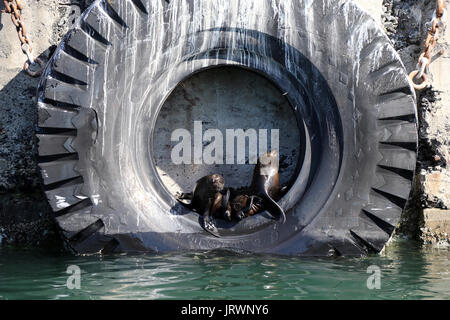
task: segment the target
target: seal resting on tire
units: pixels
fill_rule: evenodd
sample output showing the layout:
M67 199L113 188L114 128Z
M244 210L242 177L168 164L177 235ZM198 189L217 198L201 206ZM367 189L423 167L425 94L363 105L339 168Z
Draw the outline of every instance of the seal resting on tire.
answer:
M211 234L217 237L220 237L216 226L213 221L213 217L221 216L222 217L231 217L231 209L229 205L229 200L230 192L225 190L225 185L223 176L219 174L211 174L200 179L196 182L192 193L183 193L177 196L178 200L190 199L191 201L188 207L201 215L201 224L204 229Z
M231 201L231 206L233 215L237 220L241 220L246 217L254 215L265 210L266 210L274 217L284 223L286 219L285 212L277 203L274 199L278 199L280 195L278 153L276 149L260 156L253 173L253 176L250 188L242 190L235 195Z
M232 217L239 221L249 216L252 216L260 212L264 211L263 203L261 198L256 196L251 196L244 194L238 194L232 199L230 203L232 211Z

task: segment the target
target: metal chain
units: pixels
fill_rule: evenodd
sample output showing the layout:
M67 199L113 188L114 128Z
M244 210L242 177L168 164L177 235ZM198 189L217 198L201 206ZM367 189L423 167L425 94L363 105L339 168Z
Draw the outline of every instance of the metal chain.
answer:
M417 66L417 70L411 72L409 76L414 88L419 91L424 89L430 84L429 79L426 72L432 60L432 52L436 45L438 41L439 37L439 32L444 30L445 23L447 19L447 12L445 4L445 0L436 0L436 9L433 15L431 22L428 23L429 27L428 32L423 51L419 57ZM422 79L422 83L416 84L413 78ZM444 53L441 49L440 53L441 55Z
M29 75L33 77L38 77L42 73L44 66L43 61L39 58L33 56L31 42L27 35L26 29L24 23L23 18L20 13L23 8L20 0L3 0L5 7L6 8L0 12L7 13L11 14L11 19L13 23L16 27L19 39L21 43L21 48L24 53L27 56L27 60L25 61L23 69ZM37 63L41 68L37 71L33 71L29 69L30 65L36 64Z

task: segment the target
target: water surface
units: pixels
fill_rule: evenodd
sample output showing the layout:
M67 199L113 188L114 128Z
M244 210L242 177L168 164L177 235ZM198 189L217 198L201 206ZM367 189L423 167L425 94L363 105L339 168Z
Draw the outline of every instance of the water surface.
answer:
M286 257L237 253L224 251L137 255L91 256L77 257L65 255L52 254L34 249L20 249L0 246L0 299L450 299L450 249L423 248L405 240L397 240L391 243L384 254L360 258L337 258L329 259ZM67 289L67 267L77 265L81 271L80 289ZM369 290L367 284L369 266L379 266L381 274L380 289Z

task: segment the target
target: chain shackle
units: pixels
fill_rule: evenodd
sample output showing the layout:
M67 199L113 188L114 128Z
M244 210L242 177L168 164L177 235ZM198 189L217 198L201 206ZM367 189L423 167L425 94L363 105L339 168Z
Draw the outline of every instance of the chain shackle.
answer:
M423 53L419 59L419 63L417 65L418 70L419 68L419 73L414 77L418 78L422 78L422 77L424 74L431 61L430 59L425 56Z
M429 28L427 36L422 53L419 57L417 65L417 70L411 72L409 76L412 85L415 89L419 91L424 89L430 84L429 79L426 73L430 64L432 60L432 53L438 42L439 37L439 33L442 33L447 16L447 12L446 7L445 0L436 0L436 8L433 14L431 22L426 24ZM416 84L414 81L415 78L423 80L420 84ZM440 54L443 54L442 49Z
M17 30L18 36L21 43L21 48L23 52L27 57L23 67L24 71L29 75L33 77L38 77L42 73L44 66L43 61L37 57L33 57L31 42L27 36L27 34L24 22L20 11L24 8L20 0L2 0L6 8L1 13L7 13L11 14L11 19ZM36 62L39 66L39 70L35 71L30 70L30 66L36 64Z
M425 89L429 84L428 78L426 74L427 73L423 73L421 78L422 80L423 81L419 84L415 84L414 80L419 73L419 72L420 71L416 70L410 73L409 78L411 82L414 89L419 91Z
M26 60L24 64L23 69L29 76L34 77L39 77L42 73L45 66L44 62L39 58L37 56L35 59L34 57L34 61L32 64L38 63L37 64L39 65L39 69L36 71L34 71L30 70L30 64L28 60Z

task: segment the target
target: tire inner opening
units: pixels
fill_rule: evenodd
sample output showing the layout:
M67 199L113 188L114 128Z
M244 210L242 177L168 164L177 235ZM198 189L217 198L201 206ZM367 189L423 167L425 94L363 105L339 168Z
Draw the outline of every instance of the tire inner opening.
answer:
M152 157L160 179L168 192L175 197L177 193L187 193L192 192L196 181L204 176L216 173L221 174L225 180L225 187L237 189L250 186L257 157L266 150L279 149L279 166L280 186L290 186L295 180L298 171L301 148L300 141L300 133L296 117L285 93L269 80L256 72L236 67L223 66L201 71L180 82L165 101L156 120L152 149ZM244 137L241 142L231 134Z

